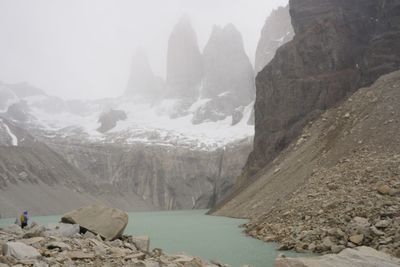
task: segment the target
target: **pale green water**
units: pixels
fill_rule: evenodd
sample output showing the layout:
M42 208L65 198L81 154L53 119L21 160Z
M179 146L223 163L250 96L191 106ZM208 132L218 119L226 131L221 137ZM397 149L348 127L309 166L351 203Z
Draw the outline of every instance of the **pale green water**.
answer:
M207 260L217 260L221 262L226 263L233 267L239 267L246 264L256 267L273 267L274 261L278 254L273 244L246 237L238 226L246 222L245 220L241 220L221 217L205 216L206 210L193 210L191 211L146 212L139 212L129 213L129 223L125 232L128 234L139 235L146 235L150 236L151 244L152 248L162 248L166 252L172 254L181 252L185 252L190 255L199 256ZM60 216L48 216L46 217L36 217L31 220L44 224L48 223L59 222ZM13 223L14 219L4 219L0 221L0 227L8 224ZM296 256L296 254L290 253L284 253L290 256Z

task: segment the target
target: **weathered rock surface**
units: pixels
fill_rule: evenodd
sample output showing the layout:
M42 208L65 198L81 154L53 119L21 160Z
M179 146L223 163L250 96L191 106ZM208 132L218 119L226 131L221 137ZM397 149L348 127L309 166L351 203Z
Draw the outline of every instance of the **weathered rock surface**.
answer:
M70 163L86 173L100 186L105 188L114 187L123 192L129 191L139 196L152 206L161 209L178 209L209 208L229 194L233 188L235 178L240 172L251 149L251 140L246 139L236 143L227 145L225 149L217 149L213 151L197 150L191 148L138 144L128 146L122 145L108 145L96 146L77 144L55 144L51 147L66 158ZM125 210L131 210L126 206Z
M299 258L278 258L275 263L275 267L345 267L395 267L400 265L400 259L392 257L386 254L367 247L360 247L355 249L346 249L341 252L337 255L327 255L319 257Z
M289 12L289 5L285 7L280 7L275 10L274 9L268 18L267 18L264 26L261 32L261 36L257 46L256 54L255 59L255 72L257 73L261 71L274 57L277 49L286 43L292 40L294 36L294 31L291 22L291 18Z
M98 205L90 205L69 212L63 215L61 219L62 223L78 224L82 228L91 232L99 235L107 240L113 240L120 237L123 233L128 223L128 215L127 213L117 209Z
M400 258L400 235L398 230L400 226L400 195L395 193L387 194L380 192L383 185L392 192L398 192L400 188L400 137L398 133L400 129L399 117L400 113L400 70L382 77L370 87L360 89L342 104L326 112L318 119L309 124L303 131L300 137L289 145L274 162L262 171L254 182L225 204L216 214L252 218L251 222L245 225L247 234L265 241L277 241L282 244L282 248L295 250L300 252L307 251L322 253L339 252L346 247L367 246Z
M6 256L13 257L19 260L25 260L34 259L40 257L40 253L34 248L23 243L19 242L8 242L3 245L3 255Z
M69 237L73 237L76 235L80 233L80 227L78 224L64 223L58 223L56 224L48 224L44 231L43 235L48 236L54 236Z
M202 58L198 44L196 34L192 27L188 18L183 17L174 28L170 36L168 44L167 61L167 96L171 98L184 98L195 99L198 95L203 73L203 63Z
M397 70L400 66L400 34L399 13L400 5L399 1L361 0L352 1L312 0L291 0L290 5L290 12L295 33L294 39L279 49L271 63L259 73L256 79L257 95L255 106L255 144L246 166L243 179L247 179L269 163L292 141L300 135L302 128L319 113L333 106L344 99L360 87L369 85L382 75Z
M134 243L137 249L139 250L148 252L150 247L150 240L148 236L132 236L134 237L130 237L131 244L132 243Z

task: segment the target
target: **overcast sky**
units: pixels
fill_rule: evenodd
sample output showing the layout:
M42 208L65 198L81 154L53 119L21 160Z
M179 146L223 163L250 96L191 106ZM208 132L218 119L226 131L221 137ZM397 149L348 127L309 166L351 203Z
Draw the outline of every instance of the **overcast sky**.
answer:
M132 55L138 45L146 49L154 72L161 76L165 76L166 56L168 37L175 23L185 14L189 16L197 33L201 50L210 35L212 24L224 25L230 22L235 24L244 37L246 51L253 62L256 46L264 21L273 8L287 4L288 0L0 0L0 81L11 83L25 81L43 89L50 94L66 98L97 98L120 95L126 87Z

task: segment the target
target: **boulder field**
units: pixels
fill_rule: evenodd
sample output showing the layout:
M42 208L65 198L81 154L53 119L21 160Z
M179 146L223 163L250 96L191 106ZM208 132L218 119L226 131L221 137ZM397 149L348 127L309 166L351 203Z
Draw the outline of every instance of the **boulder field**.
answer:
M221 267L226 265L218 263L209 263L199 258L182 254L176 255L167 255L161 249L157 248L150 251L150 239L146 236L136 236L122 235L128 221L128 215L122 211L97 205L91 205L74 210L65 214L62 218L63 223L51 224L46 226L33 223L26 228L22 229L16 224L0 229L0 245L2 249L0 255L0 267L11 266L32 266L36 267L59 266L102 266L158 267L164 266L173 267Z

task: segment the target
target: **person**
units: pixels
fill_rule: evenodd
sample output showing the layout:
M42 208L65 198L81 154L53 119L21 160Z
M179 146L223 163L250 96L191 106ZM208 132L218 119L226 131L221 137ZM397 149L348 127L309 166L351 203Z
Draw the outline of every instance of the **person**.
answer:
M28 224L28 213L29 212L25 211L21 214L20 218L21 228L25 228Z

